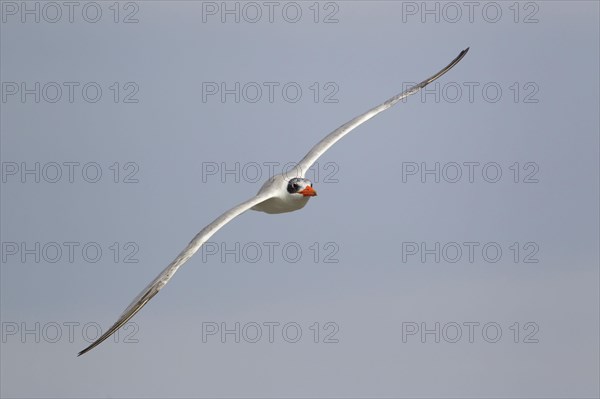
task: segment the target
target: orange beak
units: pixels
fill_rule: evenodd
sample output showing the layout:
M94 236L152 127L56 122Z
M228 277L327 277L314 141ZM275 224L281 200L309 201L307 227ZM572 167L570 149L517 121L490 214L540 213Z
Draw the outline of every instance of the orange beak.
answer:
M302 194L304 196L317 196L317 192L310 186L307 186L307 187L298 193Z

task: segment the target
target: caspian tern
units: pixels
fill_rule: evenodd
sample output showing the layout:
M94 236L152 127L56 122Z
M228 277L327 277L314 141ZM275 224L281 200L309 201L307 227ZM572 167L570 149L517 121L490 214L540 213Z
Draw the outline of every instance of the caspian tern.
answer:
M90 345L78 353L79 357L100 344L114 333L127 322L149 302L168 282L182 265L197 252L200 247L215 233L234 218L249 210L261 211L272 214L291 212L303 208L311 197L317 195L310 180L304 177L306 172L320 156L339 140L351 131L371 118L396 104L400 100L414 94L443 75L456 65L467 53L470 48L465 48L451 63L434 75L418 84L392 97L383 103L358 116L334 130L312 148L308 153L292 170L282 174L276 175L267 180L255 196L228 210L202 229L181 252L130 304L124 311L119 318L109 329Z

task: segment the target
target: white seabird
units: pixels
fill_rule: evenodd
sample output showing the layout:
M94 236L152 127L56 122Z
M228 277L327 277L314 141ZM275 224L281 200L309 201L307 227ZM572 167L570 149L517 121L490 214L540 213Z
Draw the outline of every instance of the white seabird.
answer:
M399 101L417 92L443 75L452 68L465 56L469 48L461 52L451 63L434 75L418 84L392 97L383 103L358 116L334 130L312 148L304 158L289 172L274 176L267 180L255 196L228 210L202 229L190 242L185 248L131 303L112 326L94 342L77 354L79 356L91 350L109 337L127 322L149 302L168 282L182 265L197 252L200 247L215 233L225 225L239 215L250 209L273 214L291 212L303 208L311 197L317 195L310 180L304 178L305 174L317 159L339 140L351 131L376 115L391 107Z

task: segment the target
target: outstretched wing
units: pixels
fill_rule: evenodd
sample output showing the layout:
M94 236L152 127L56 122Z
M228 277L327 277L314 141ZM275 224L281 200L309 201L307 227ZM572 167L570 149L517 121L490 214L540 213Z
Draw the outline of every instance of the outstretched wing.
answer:
M320 156L339 140L355 128L372 118L376 115L391 107L400 100L409 96L417 92L443 75L452 68L465 56L470 48L466 48L449 64L444 68L434 75L418 84L391 98L381 104L358 116L339 127L328 135L313 147L309 152L297 165L297 175L304 177L308 170Z
M269 194L260 194L255 197L244 202L227 211L201 230L190 242L182 252L150 283L131 303L124 311L116 322L100 337L90 345L78 353L78 357L84 354L100 344L114 333L134 316L138 312L163 288L176 272L190 257L194 255L203 244L218 230L237 216L248 210L254 206L270 198Z

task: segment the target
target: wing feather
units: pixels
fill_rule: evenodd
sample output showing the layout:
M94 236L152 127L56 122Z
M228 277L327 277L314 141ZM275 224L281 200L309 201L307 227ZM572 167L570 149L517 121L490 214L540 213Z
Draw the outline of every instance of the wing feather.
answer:
M201 230L190 242L180 254L148 285L130 304L123 312L117 321L100 337L87 347L78 353L79 357L94 348L108 338L132 318L138 312L163 288L176 272L189 258L193 256L204 243L217 231L233 219L256 205L272 197L267 194L260 194L227 211Z
M304 177L308 170L320 156L324 153L339 140L358 126L391 107L399 101L417 92L446 73L452 68L465 56L470 48L466 48L449 64L444 68L432 76L418 84L392 97L383 103L358 116L334 130L313 147L309 152L296 166L296 175Z

